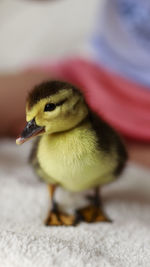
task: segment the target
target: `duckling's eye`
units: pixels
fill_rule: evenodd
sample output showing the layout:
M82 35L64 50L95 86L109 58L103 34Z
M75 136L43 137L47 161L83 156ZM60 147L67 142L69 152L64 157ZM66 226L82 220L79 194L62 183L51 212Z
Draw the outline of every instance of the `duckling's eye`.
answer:
M56 107L57 106L53 103L48 103L50 104L46 104L45 107L44 112L46 112L53 111Z

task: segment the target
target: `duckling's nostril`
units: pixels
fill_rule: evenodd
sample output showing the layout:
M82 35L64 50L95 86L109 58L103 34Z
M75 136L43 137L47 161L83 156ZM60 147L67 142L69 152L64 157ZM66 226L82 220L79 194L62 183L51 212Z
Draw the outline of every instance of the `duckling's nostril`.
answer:
M32 137L33 137L45 132L45 130L43 126L38 126L35 121L35 119L34 119L30 121L29 121L23 131L21 135L16 141L16 143L20 145L21 144L23 143Z
M31 136L33 136L33 134L37 133L44 129L44 127L38 126L36 123L35 118L33 119L27 123L26 127L24 129L21 136L23 138L27 138Z
M27 125L27 129L31 129L36 127L34 126L37 126L34 118L33 120L29 121Z

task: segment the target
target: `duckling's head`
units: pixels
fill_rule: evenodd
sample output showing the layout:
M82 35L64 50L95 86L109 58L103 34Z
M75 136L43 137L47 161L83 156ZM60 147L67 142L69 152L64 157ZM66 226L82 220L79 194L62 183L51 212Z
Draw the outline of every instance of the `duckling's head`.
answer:
M45 134L49 135L54 133L67 131L73 128L81 122L87 116L88 112L88 108L81 93L77 88L70 84L65 82L57 81L49 81L41 84L35 87L29 94L27 99L26 110L26 116L27 124L21 135L16 142L18 145L23 143L32 137L39 135Z

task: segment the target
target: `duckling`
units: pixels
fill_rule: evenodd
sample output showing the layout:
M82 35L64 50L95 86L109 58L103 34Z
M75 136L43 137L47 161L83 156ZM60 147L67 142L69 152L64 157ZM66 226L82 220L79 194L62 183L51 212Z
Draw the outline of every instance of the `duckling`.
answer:
M121 174L127 160L127 153L124 145L120 137L112 127L108 125L105 121L93 112L87 103L81 91L71 84L61 81L46 81L39 85L34 87L32 91L28 95L26 107L26 116L27 124L21 135L16 141L17 144L22 144L33 137L37 137L36 141L33 147L30 160L38 176L48 184L52 207L45 223L47 225L77 225L81 220L90 223L110 220L103 210L99 192L99 187L115 180ZM58 186L62 187L71 192L78 192L93 189L95 192L94 197L90 198L91 202L89 206L76 210L75 214L71 215L60 211L54 197Z

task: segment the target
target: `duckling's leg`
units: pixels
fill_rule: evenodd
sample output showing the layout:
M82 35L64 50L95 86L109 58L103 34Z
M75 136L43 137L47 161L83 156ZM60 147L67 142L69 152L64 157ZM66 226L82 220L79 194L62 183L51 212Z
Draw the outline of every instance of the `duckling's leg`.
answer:
M94 196L90 197L88 195L88 199L90 199L91 203L92 204L84 208L77 210L77 212L82 220L83 221L90 223L97 222L112 222L108 217L105 212L104 212L102 203L99 192L99 188L97 188L96 187Z
M59 212L58 206L54 199L54 194L57 187L55 186L57 185L48 185L48 187L50 195L52 205L51 210L45 223L46 226L62 226L60 225L70 226L75 224L75 216L71 215L69 215L60 211Z
M47 226L52 225L61 225L61 223L58 217L58 209L57 204L54 199L54 194L56 190L56 185L51 184L47 186L49 187L48 188L51 202L51 209L45 222L46 227Z

